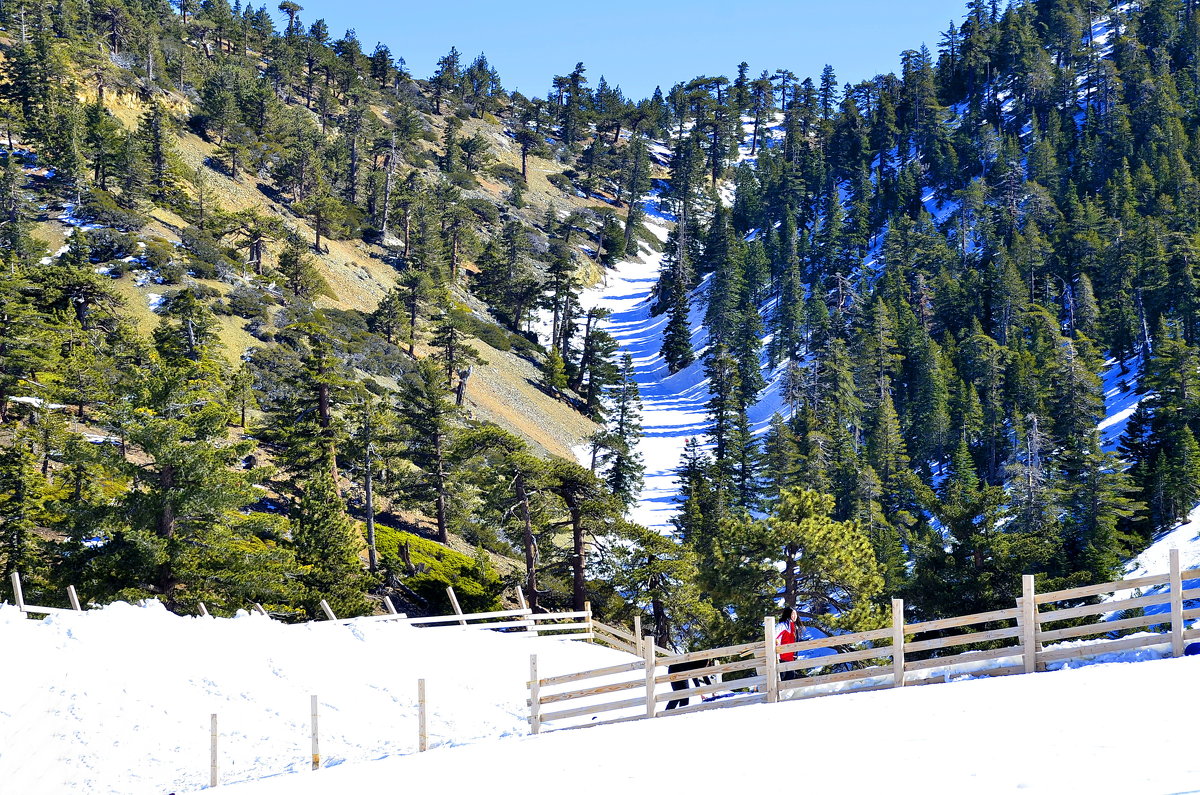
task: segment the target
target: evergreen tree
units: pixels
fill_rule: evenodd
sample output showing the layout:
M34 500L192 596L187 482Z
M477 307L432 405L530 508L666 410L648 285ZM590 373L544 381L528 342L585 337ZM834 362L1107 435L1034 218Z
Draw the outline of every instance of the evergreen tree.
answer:
M322 616L319 606L320 600L325 599L338 617L347 617L365 614L368 609L364 594L366 583L359 556L363 541L345 512L345 507L329 472L319 468L302 484L300 499L292 517L292 539L295 546L297 560L306 567L301 577L306 593L304 600L309 617L315 619Z

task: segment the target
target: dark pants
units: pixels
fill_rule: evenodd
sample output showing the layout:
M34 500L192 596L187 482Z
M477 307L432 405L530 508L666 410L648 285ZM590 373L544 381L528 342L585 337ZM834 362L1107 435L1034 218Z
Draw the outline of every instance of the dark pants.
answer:
M796 670L782 671L780 677L781 681L786 681L797 680L801 678L800 671Z

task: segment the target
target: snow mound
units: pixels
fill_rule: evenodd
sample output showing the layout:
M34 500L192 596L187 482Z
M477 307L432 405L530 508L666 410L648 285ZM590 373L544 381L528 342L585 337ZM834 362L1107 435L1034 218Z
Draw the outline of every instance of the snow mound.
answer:
M789 791L875 793L884 774L888 791L929 795L1012 793L1115 795L1194 792L1200 777L1200 755L1195 754L1191 698L1200 677L1200 657L1138 663L1120 663L1053 672L848 695L797 702L758 705L529 737L522 737L231 787L229 795L305 795L389 791L400 780L406 792L514 792L520 789L602 795L635 790L689 793Z
M630 661L629 655L584 642L462 628L417 628L385 622L282 624L254 614L225 619L174 616L155 602L142 607L121 604L34 621L9 606L0 606L0 732L0 792L27 795L62 793L154 795L200 788L208 784L210 713L219 714L221 782L246 781L310 768L310 694L319 696L320 751L326 766L414 753L417 742L417 679L426 678L430 746L434 748L527 733L529 654L538 653L540 675L549 676Z

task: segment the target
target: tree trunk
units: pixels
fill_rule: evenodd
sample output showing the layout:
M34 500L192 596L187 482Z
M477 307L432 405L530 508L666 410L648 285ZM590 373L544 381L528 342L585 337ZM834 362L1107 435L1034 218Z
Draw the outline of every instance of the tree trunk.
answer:
M157 533L160 538L170 542L175 533L176 525L176 517L169 495L174 486L174 468L170 465L164 465L161 471L159 479L159 485L164 495L164 503L159 514L157 526ZM174 603L173 593L176 583L172 563L172 553L168 547L165 561L159 566L158 577L159 588L166 601L168 608L172 607Z
M373 573L377 571L377 556L375 530L375 516L373 494L373 467L371 441L368 437L365 455L365 502L369 571Z
M587 600L586 589L584 539L584 532L582 514L577 498L572 497L569 501L569 508L573 538L573 552L572 557L574 610L581 611L585 609L585 604Z
M532 612L538 612L538 598L536 568L536 552L528 494L524 475L518 473L515 483L515 491L522 511L523 529L523 541L527 571L526 592L528 606Z
M670 631L668 619L663 601L658 597L654 597L651 601L652 616L655 624L655 643L663 648L667 648L670 641Z
M393 188L393 175L395 159L395 134L393 133L391 137L391 145L390 152L386 160L386 173L381 230L381 239L386 242L388 234L389 228L391 197Z
M436 467L436 503L437 541L443 544L448 543L447 488L442 434L440 432L435 435Z

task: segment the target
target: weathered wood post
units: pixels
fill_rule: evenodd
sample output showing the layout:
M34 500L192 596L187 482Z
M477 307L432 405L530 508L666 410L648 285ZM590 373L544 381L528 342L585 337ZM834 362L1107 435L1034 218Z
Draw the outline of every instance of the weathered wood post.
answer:
M904 604L902 599L892 599L892 620L893 624L892 641L893 673L893 687L903 687L905 683L905 661Z
M585 619L587 626L585 632L589 636L588 641L593 643L595 642L591 603L590 601L584 601L584 610L586 614Z
M211 716L210 739L210 787L216 787L219 783L218 758L218 715L214 712Z
M655 659L654 638L645 635L642 647L645 671L646 718L654 718L656 714L655 687L656 670Z
M765 662L764 667L766 682L766 702L773 703L778 702L779 692L778 657L776 650L776 641L775 620L774 616L765 616L764 621L764 646Z
M456 615L462 616L463 612L458 601L456 594L452 586L447 586L446 590ZM465 619L459 618L459 624L465 626L467 623Z
M318 696L314 694L310 696L311 708L311 747L312 769L317 771L320 767L320 760L318 736Z
M530 724L531 734L538 734L540 730L540 682L538 677L537 656L538 655L534 654L530 656L530 676L529 680L530 702Z
M1039 612L1037 607L1034 575L1023 575L1022 582L1022 596L1019 602L1019 614L1022 633L1023 660L1025 673L1034 673L1037 669L1037 648L1038 616Z
M639 656L643 656L643 650L641 646L642 640L642 634L641 627L642 623L640 615L635 615L633 619L634 629L633 633L635 638L634 643L636 652Z
M382 600L383 604L389 615L398 615L398 611L392 601L391 596L385 595Z
M200 617L209 617L209 613L204 603L202 602L198 602L198 609Z
M418 752L424 752L428 750L427 718L426 695L425 679L421 678L418 682Z
M70 603L74 611L81 612L82 610L81 604L76 590L73 585L67 585L67 591Z
M256 602L254 605L255 611L260 615L269 618L269 615L265 609L261 604ZM332 610L327 613L332 617ZM323 599L323 604L325 604L324 601Z
M326 600L324 599L320 600L321 609L329 620L336 620L337 618Z
M1183 589L1180 550L1176 548L1170 550L1170 565L1171 629L1172 655L1176 657L1182 657L1185 649L1184 642L1183 598L1182 593Z
M14 571L10 575L14 596L15 604L21 612L25 612L25 606L22 587L19 573Z
M528 607L525 595L523 591L520 587L515 588L517 599L520 609L525 611Z

